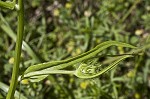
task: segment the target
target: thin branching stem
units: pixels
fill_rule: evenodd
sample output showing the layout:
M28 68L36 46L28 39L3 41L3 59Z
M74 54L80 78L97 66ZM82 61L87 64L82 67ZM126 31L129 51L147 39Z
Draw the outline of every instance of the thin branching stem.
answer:
M13 99L14 97L14 95L18 81L19 69L20 59L22 44L23 38L24 24L24 9L23 0L18 0L19 9L18 12L18 25L17 38L16 42L15 55L14 65L13 68L12 77L9 90L7 95L6 99Z

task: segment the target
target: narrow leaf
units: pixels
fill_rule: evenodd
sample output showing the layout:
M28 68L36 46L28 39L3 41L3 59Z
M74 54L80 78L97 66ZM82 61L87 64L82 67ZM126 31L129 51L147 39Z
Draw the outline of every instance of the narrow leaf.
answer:
M94 56L95 56L102 51L107 48L114 45L115 46L127 47L132 48L137 48L133 46L132 45L120 42L114 41L108 41L104 42L100 44L94 48L89 51L79 55L72 58L69 58L65 60L58 61L54 61L42 63L30 66L30 68L29 66L25 72L25 74L30 72L37 71L44 69L51 70L56 70L65 68L69 66L71 66L76 63L89 59Z

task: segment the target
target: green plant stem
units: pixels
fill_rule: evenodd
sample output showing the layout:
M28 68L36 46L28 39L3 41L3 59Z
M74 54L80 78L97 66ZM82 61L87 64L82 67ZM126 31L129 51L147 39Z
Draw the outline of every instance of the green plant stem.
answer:
M13 99L14 97L14 95L18 81L19 69L20 59L22 44L23 38L24 24L24 9L23 0L18 0L19 9L18 12L18 25L17 38L16 42L15 55L14 65L13 68L12 77L9 90L7 95L6 99Z

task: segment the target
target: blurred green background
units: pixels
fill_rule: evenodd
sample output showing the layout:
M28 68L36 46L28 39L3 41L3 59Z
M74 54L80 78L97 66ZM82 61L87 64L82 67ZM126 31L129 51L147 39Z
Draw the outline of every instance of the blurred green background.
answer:
M100 43L104 41L110 40L114 40L129 43L136 46L141 46L146 40L146 39L150 34L150 0L24 0L25 8L25 28L23 50L21 55L20 74L29 66L35 64L42 62L56 60L60 60L65 59L69 57L75 56L91 49ZM49 76L47 79L38 83L32 83L27 80L22 81L20 86L19 84L17 88L27 99L150 99L150 50L148 50L140 56L136 56L133 58L127 59L114 69L96 78L90 79L80 79L71 75L62 75L58 74ZM9 86L11 78L12 68L14 60L14 51L16 34L17 26L17 15L16 11L12 11L7 9L0 9L0 82L4 83ZM119 47L114 50L109 49L105 51L105 53L122 54L125 52L125 49ZM6 92L0 89L0 98L6 96Z

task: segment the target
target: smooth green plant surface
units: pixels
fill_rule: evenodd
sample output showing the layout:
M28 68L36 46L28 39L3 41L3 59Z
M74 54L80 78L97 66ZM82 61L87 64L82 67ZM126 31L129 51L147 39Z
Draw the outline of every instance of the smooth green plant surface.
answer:
M78 68L74 71L60 70L55 69L55 65L53 68L54 69L49 69L38 71L33 72L25 74L24 77L27 78L31 78L31 81L32 81L36 82L36 80L34 81L34 79L38 78L36 79L40 78L38 77L39 75L41 80L42 80L41 77L41 75L44 75L45 76L49 74L73 74L79 78L93 78L98 76L102 74L116 66L119 62L126 58L131 57L133 56L129 55L131 56L127 55L129 56L118 57L121 59L119 59L108 66L101 70L100 70L99 66L94 66L81 63ZM67 65L69 66L73 65L71 64ZM33 81L32 78L33 78L34 78ZM60 65L61 67L61 64Z
M115 41L107 41L105 42L100 44L91 50L80 55L75 57L60 61L55 61L43 63L31 66L28 68L26 70L23 75L22 79L26 78L30 78L32 82L36 82L42 80L50 74L73 74L78 77L81 78L93 78L100 75L113 68L117 65L119 64L119 62L127 58L132 57L136 54L137 55L141 52L142 52L150 47L150 44L148 44L142 47L138 48L137 48L133 46L128 44ZM102 70L98 67L102 67L100 66L94 66L89 64L83 64L82 62L86 60L91 59L99 53L112 45L120 46L121 47L127 47L136 49L134 50L133 50L121 56L116 57L115 56L116 60L108 66L105 66ZM77 70L73 71L61 70L67 67L71 66L78 63L81 63ZM84 70L85 72L82 71Z
M24 26L24 7L23 0L18 0L18 7L19 5L18 12L18 24L17 37L16 44L15 53L14 64L13 68L11 81L9 91L8 89L8 93L6 99L13 99L15 91L17 86L19 73L19 68L20 60L22 45L23 40Z
M67 68L65 67L71 66L73 65L89 59L90 59L95 56L102 51L107 48L113 45L119 46L122 47L137 48L133 46L128 44L115 41L107 41L105 42L100 44L94 48L89 51L82 54L78 56L64 60L60 61L49 62L35 65L31 66L28 68L27 69L24 74L24 77L29 77L33 78L32 75L33 76L37 76L36 77L37 79L39 74L41 79L41 75L44 75L43 80L46 76L46 74L53 74L57 73L68 74L73 74L77 76L77 77L84 78L90 78L95 77L101 74L102 74L111 68L115 66L122 60L128 57L130 56L127 56L123 57L112 64L111 64L107 67L103 69L103 70L96 73L95 71L95 75L87 76L84 77L84 72L82 77L82 73L80 73L81 69L80 71L80 65L79 68L75 71L77 72L73 71L75 72L63 71L61 70L59 69ZM82 64L81 67L83 67ZM60 71L58 71L58 70L60 70ZM34 79L36 78L34 77L34 78Z
M18 0L18 6L19 8L17 9L18 11L17 10L18 14L18 26L17 37L15 51L14 65L13 68L12 76L9 90L8 91L8 95L7 93L6 99L13 99L14 97L15 91L17 86L19 73L19 67L20 61L21 51L23 38L24 26L24 7L23 0ZM13 9L16 3L16 0L11 1L13 2L9 2L5 1L7 2L0 1L0 7L9 8L9 9Z
M150 20L149 10L150 2L141 0L131 0L127 1L123 0L116 0L112 1L108 0L95 0L95 2L86 0L81 0L69 1L65 0L61 1L57 0L48 1L32 0L28 0L24 1L25 7L25 20L25 29L24 40L17 40L21 32L16 34L16 27L23 25L18 25L16 18L19 14L20 10L19 2L13 1L0 1L0 6L8 9L0 9L0 36L1 34L0 43L0 62L2 66L0 68L0 82L1 80L0 87L3 91L0 90L0 98L3 97L12 98L15 90L19 90L25 97L30 99L34 98L39 99L49 99L49 97L56 99L71 99L92 98L111 99L134 98L136 99L149 97L148 82L150 61L149 58L149 50L150 46L148 37L150 28L149 26ZM11 87L9 92L7 95L8 86L6 86L2 83L9 85L12 64L14 64L13 77L11 81L11 86L15 85L15 87ZM21 41L23 41L22 47L21 58L20 55L21 46L18 47L19 51L14 52L15 42L20 45ZM19 80L22 84L17 87L17 82L18 75L20 75ZM15 98L20 97L16 93ZM19 56L14 58L14 54ZM20 67L20 72L17 71ZM133 45L138 47L131 46ZM61 75L66 74L68 75ZM78 79L83 78L85 79Z
M137 48L133 46L128 44L115 41L107 41L105 42L100 44L91 50L78 56L62 61L45 63L39 64L34 66L30 66L25 72L26 73L38 70L43 69L57 65L61 65L61 66L54 67L54 69L55 71L55 68L60 69L64 68L67 66L62 66L62 65L68 63L66 64L70 65L86 60L96 55L105 49L113 45L120 46L120 47L124 47Z

